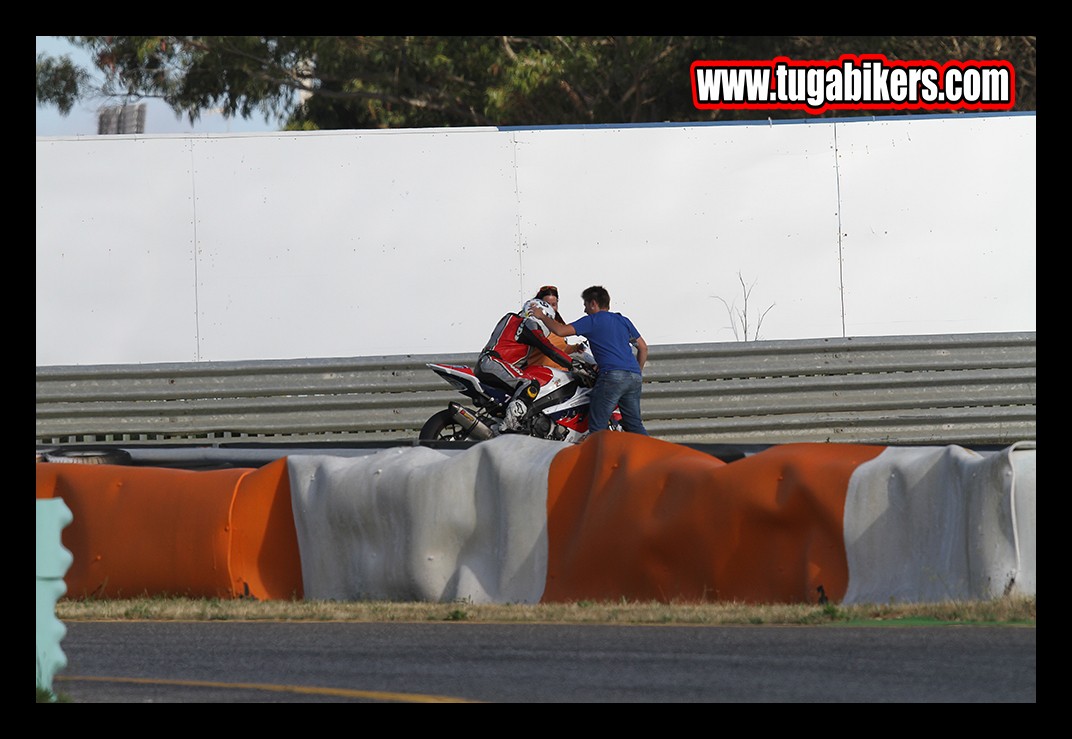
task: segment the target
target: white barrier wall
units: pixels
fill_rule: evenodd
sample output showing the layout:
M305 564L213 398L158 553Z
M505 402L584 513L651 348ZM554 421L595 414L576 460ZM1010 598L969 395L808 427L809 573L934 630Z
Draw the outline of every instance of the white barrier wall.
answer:
M514 310L542 284L558 284L567 321L581 316L579 292L592 283L608 286L614 308L630 316L651 345L746 339L731 329L727 305L744 310L741 279L751 288L748 339L765 310L759 338L778 339L1035 330L1035 114L982 114L744 124L518 129L476 128L185 136L38 138L36 144L37 365L293 358L478 351L503 311Z
M458 456L422 447L390 449L359 459L312 455L287 457L305 597L312 599L355 600L467 601L477 603L537 603L543 594L547 571L547 511L548 467L563 445L545 440L510 437L502 443L481 445Z
M1034 442L1014 444L999 453L984 455L956 446L940 447L890 448L855 471L847 494L844 518L844 536L850 575L845 603L918 602L997 599L1005 595L1034 595L1036 591L1036 450Z
M607 597L642 598L643 585L673 571L665 582L684 593L710 587L704 598L758 600L741 594L784 586L783 596L766 602L794 602L800 596L783 598L796 578L824 580L832 598L845 604L971 601L1036 595L1036 448L1032 442L982 454L957 446L889 447L854 469L846 487L839 490L832 457L810 469L805 460L825 445L784 445L772 454L799 455L787 468L762 451L745 462L722 465L682 454L671 477L640 461L626 473L604 471L578 504L550 483L549 471L563 446L544 440L506 435L454 455L422 447L388 449L359 459L299 454L286 457L305 596L309 599L519 603L547 602L548 591L572 579L569 594L599 600L593 581L622 589ZM628 541L629 555L599 547L597 530ZM825 519L823 500L842 500L843 520ZM719 510L715 520L685 502L698 497ZM592 547L605 556L575 559L564 549ZM838 573L847 560L847 586L842 600ZM835 542L846 558L823 559ZM767 498L772 477L780 483L797 475ZM608 444L598 458L612 469ZM590 443L632 441L597 436ZM680 593L670 590L658 599L671 601ZM756 542L758 520L766 536ZM562 518L556 505L574 513Z

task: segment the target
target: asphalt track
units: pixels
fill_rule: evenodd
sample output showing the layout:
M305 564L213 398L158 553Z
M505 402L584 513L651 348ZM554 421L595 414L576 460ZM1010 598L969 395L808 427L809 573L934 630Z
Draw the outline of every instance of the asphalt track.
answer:
M550 624L226 622L69 622L61 647L69 662L52 686L59 695L76 703L277 703L284 702L461 703L898 702L1036 703L1036 628L1000 626L623 626Z

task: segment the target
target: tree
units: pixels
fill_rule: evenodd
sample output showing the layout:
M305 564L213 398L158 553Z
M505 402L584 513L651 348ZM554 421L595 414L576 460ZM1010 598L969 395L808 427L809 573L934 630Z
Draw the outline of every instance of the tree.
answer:
M755 311L750 311L749 302L752 290L755 286L756 280L750 285L746 285L743 276L738 271L738 278L740 282L743 299L743 309L738 309L736 298L731 305L721 296L713 296L722 303L727 311L730 321L730 328L736 341L759 341L763 319L776 304L773 303L760 313L756 319L754 327L749 326Z
M693 103L688 70L692 61L716 59L771 59L777 55L802 60L831 60L843 54L883 53L892 60L932 60L1007 59L1016 69L1016 110L1035 110L1035 36L228 36L81 36L65 38L89 52L104 82L94 86L92 75L64 58L37 57L37 101L67 114L79 100L99 96L117 103L130 103L149 96L163 99L177 113L195 122L204 110L219 109L225 116L248 118L258 113L288 129L314 129L627 123L800 117L800 111L698 110ZM845 116L852 112L834 111L823 115Z

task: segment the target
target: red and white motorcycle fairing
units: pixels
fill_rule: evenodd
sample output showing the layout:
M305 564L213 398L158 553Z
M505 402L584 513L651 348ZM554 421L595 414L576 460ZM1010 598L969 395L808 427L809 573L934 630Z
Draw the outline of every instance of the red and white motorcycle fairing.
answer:
M428 367L472 401L473 409L451 401L446 409L435 414L425 423L420 433L420 440L482 440L502 434L501 423L510 395L505 391L482 382L469 366L431 363ZM588 421L591 387L595 380L594 365L585 364L593 369L580 368L577 373L551 366L552 377L540 390L521 423L518 433L570 443L578 443L589 434ZM616 409L612 416L612 428L620 431L620 415Z

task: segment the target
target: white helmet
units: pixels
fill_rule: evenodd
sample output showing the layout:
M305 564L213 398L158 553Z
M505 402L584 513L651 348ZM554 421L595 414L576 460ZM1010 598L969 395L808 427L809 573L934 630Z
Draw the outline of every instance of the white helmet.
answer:
M548 303L543 300L537 299L530 299L523 306L522 313L525 317L536 321L541 329L546 334L551 334L543 320L545 314L552 317L555 315L555 310Z

